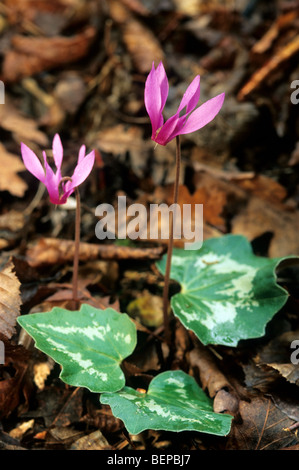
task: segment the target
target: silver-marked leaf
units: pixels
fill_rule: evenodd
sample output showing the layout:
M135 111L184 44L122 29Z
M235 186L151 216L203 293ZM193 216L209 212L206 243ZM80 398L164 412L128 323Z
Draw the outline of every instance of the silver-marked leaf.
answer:
M129 433L137 434L147 429L174 431L195 431L223 436L229 434L232 416L213 412L212 402L198 385L194 378L179 370L162 372L152 380L146 393L142 393L129 387L125 387L116 393L106 393L101 395L100 399L101 403L110 405L114 415L122 420Z
M230 346L236 346L240 340L264 336L266 323L279 311L286 302L288 297L288 292L277 284L275 271L279 264L289 258L271 259L254 255L251 246L245 237L237 235L227 235L225 236L206 240L200 250L188 251L181 249L174 249L172 259L171 278L180 283L182 290L171 298L171 306L174 313L186 328L192 330L204 344L220 344ZM165 273L165 257L156 264L161 272Z
M64 382L70 385L85 387L94 392L117 391L125 385L125 378L120 366L123 359L131 354L135 348L137 339L135 325L126 314L120 314L110 307L102 311L84 303L78 311L71 311L56 307L49 312L45 312L25 315L18 318L18 322L36 342L36 347L51 357L62 366L60 377Z

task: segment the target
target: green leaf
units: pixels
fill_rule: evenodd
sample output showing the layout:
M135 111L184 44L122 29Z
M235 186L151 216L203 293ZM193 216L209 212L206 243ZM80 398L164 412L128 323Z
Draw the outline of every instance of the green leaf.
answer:
M186 328L192 330L204 344L220 344L230 346L236 346L239 340L259 337L264 335L267 322L278 312L287 301L288 293L276 283L276 276L275 271L280 262L291 258L271 259L254 255L251 246L245 237L237 235L228 235L206 240L200 250L190 251L176 248L173 252L171 272L171 278L180 283L182 290L171 298L171 306L174 313ZM165 272L165 257L156 264L161 272Z
M135 348L137 339L136 334L136 327L127 314L121 314L110 307L102 311L84 303L79 311L69 311L55 306L52 311L25 315L18 318L19 323L36 342L36 347L51 357L62 366L60 377L66 384L85 387L93 392L117 391L125 385L125 378L120 366L123 359L131 354Z
M162 373L158 375L151 381L147 393L142 393L126 386L118 392L102 394L100 398L101 403L110 405L114 415L123 421L129 433L137 434L147 429L174 431L195 431L223 436L229 434L232 416L213 412L212 402L205 394L192 377L181 371L177 370Z

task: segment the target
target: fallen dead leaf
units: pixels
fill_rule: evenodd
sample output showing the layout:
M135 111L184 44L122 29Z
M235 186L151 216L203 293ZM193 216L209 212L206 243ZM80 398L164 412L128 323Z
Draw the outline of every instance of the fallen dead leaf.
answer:
M0 418L8 417L15 408L19 405L21 392L25 398L25 403L28 404L28 397L29 387L23 383L23 379L28 367L30 353L21 345L14 345L4 336L0 332L0 339L4 342L5 348L5 365L0 367Z
M123 3L115 0L109 0L109 6L110 14L113 20L120 25L123 35L124 42L133 60L136 67L140 73L146 73L150 71L153 61L158 63L164 60L164 52L158 40L151 30L138 20Z
M17 81L25 77L31 76L39 72L52 69L60 65L75 62L85 56L94 40L96 35L95 29L91 26L86 28L83 32L71 37L58 36L49 38L43 37L29 37L18 35L14 36L11 41L12 45L12 49L8 50L4 57L2 72L3 81L8 83Z
M299 330L294 331L287 331L269 341L258 353L258 354L254 359L259 368L265 369L265 374L267 374L267 369L269 368L278 372L278 374L283 377L289 382L299 386L299 365L292 362L291 359L292 352L294 351L297 359L296 350L292 349L291 345L294 340L298 340L299 334ZM270 370L270 376L275 377Z
M286 199L287 195L287 190L280 184L271 178L261 174L259 175L253 175L252 177L239 179L236 180L232 179L233 182L239 187L243 189L251 195L253 195L274 204L277 203L282 203Z
M35 363L33 367L34 382L39 390L43 390L45 386L45 382L50 374L52 370L54 365L54 361L50 358L48 358L48 360L44 362Z
M0 142L0 159L1 163L0 182L0 191L8 191L13 195L18 197L22 197L27 189L27 185L25 181L17 173L24 171L25 167L23 163L19 157L7 151L3 144Z
M276 450L293 445L298 444L298 436L291 432L285 430L294 422L283 413L272 403L270 399L261 395L250 396L250 401L240 401L239 407L241 419L239 422L233 422L231 431L227 440L225 450Z
M23 231L26 223L26 218L24 213L14 210L10 211L0 215L0 249L10 247L14 245L20 237L21 232Z
M240 234L246 236L250 241L267 233L273 234L269 247L268 255L273 258L299 254L299 241L298 237L299 227L299 218L298 211L288 211L284 205L280 204L273 204L253 196L249 200L248 205L243 209L233 219L231 232L234 234Z
M71 450L105 450L113 448L109 445L109 444L107 440L103 435L100 430L98 430L80 438L74 442L71 446Z
M10 98L6 97L4 106L0 106L0 127L7 131L12 132L15 142L19 145L20 141L31 142L44 146L48 145L48 140L47 136L43 132L38 129L38 125L37 121L22 113L20 111L9 99ZM24 166L21 167L24 169Z
M24 422L15 428L10 431L9 434L12 437L19 440L23 437L26 432L34 428L34 419L30 419L32 420L26 421Z
M10 339L15 332L16 319L20 313L21 300L20 291L20 283L14 271L14 266L11 260L7 262L7 263L0 273L0 333L8 339Z

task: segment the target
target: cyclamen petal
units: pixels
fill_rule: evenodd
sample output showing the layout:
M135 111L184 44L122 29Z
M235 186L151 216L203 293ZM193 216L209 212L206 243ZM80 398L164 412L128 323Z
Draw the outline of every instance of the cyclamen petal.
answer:
M21 153L24 164L27 170L33 174L37 179L44 183L46 177L45 172L42 165L40 161L33 151L25 144L22 141L21 146Z
M226 94L222 93L202 104L201 106L191 113L182 129L181 128L180 134L185 134L193 132L203 127L215 118L215 117L219 112L222 106L224 101L225 95Z
M63 148L60 137L58 134L55 134L54 138L53 139L52 152L53 150L53 158L56 166L60 171L63 158Z
M192 111L193 111L197 104L199 100L200 94L200 76L196 76L188 87L185 93L184 94L178 109L179 112L184 109L185 106L186 108L186 112L187 114Z
M78 164L84 159L85 155L86 149L85 145L82 145L80 148L78 156L78 162L77 162Z
M56 175L48 163L46 159L45 160L46 178L45 185L48 191L50 199L50 202L56 205L61 204L59 192L59 186L60 180L61 178L58 179Z
M155 71L154 63L153 63L151 71L148 76L145 85L145 90L144 94L145 106L149 115L151 121L152 127L152 136L154 137L158 129L162 126L164 121L162 113L167 99L169 87L167 78L165 70L162 63L160 63Z
M190 133L195 131L203 127L216 117L222 106L225 95L223 93L211 99L196 109L195 108L199 100L200 94L200 75L196 76L192 81L185 92L179 105L177 112L165 122L162 114L166 101L169 89L167 75L161 61L156 70L153 63L152 68L146 80L144 96L145 106L151 121L152 129L152 140L164 146L174 138L179 135Z
M81 161L76 167L72 176L72 180L69 185L68 190L69 190L78 186L88 177L94 164L95 158L95 153L96 152L92 151L81 160Z

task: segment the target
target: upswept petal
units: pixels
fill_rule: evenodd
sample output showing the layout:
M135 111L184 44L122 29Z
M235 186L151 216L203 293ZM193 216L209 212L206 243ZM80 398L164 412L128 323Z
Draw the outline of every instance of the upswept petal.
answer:
M61 167L63 158L63 148L60 137L58 134L55 134L52 145L53 157L56 166L60 171Z
M156 70L156 74L158 83L160 88L161 98L161 112L163 111L164 107L165 106L169 91L169 85L165 69L162 62L160 62Z
M194 110L199 100L200 94L200 77L198 74L193 80L186 90L184 94L178 109L178 112L181 112L186 106L186 114Z
M72 180L68 186L67 189L69 191L80 185L88 176L90 173L94 164L95 158L95 151L93 150L87 155L81 161L76 167L72 176Z
M27 170L31 173L39 180L44 183L46 178L45 171L40 161L36 155L27 145L22 142L21 145L21 152L23 161L25 166Z
M165 70L161 61L156 70L153 62L151 70L146 80L145 86L144 97L145 105L146 109L151 121L152 129L152 137L154 138L158 129L162 126L164 121L163 119L162 112L164 108L168 94L169 87L167 78Z
M215 116L219 113L224 101L225 95L226 94L222 93L204 103L190 114L188 118L182 128L176 135L187 134L198 130L203 127L215 118Z
M86 151L86 146L84 145L83 144L80 148L78 156L78 160L77 164L82 163L80 162L84 159Z
M47 161L46 153L44 152L43 151L43 155L45 166L46 174L46 178L44 182L49 194L51 203L56 204L61 204L60 200L59 187L60 182L61 178L58 173L59 173L58 170L55 174L54 172L50 166Z

